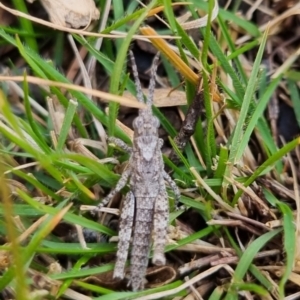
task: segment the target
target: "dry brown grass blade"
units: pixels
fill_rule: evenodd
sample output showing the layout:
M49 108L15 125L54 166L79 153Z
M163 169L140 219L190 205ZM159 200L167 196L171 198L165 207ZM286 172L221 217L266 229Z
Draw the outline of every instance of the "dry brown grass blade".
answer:
M116 125L129 137L131 141L133 141L133 137L134 135L133 130L117 119L116 120ZM136 99L133 95L127 92L123 92L125 93L123 94L128 93L127 96L131 95L127 98ZM109 110L108 106L105 110L105 112L108 116L109 114Z
M85 31L66 27L54 24L50 22L40 19L10 8L6 6L1 2L0 3L0 8L18 17L21 17L32 21L33 22L46 26L53 29L63 31L63 32L74 33L85 36L101 37L114 38L126 38L127 34L128 33L112 34L104 34ZM150 37L153 39L160 38L173 39L177 39L180 37L168 36L170 35L159 36L155 35ZM139 35L133 35L132 37L135 39L138 39L143 38Z
M161 88L155 90L153 100L153 104L157 107L172 107L177 106L186 105L187 103L185 92L181 91L173 90L173 91L169 88ZM137 98L130 93L126 91L122 94L127 98L133 100ZM142 89L142 90L145 95L149 94L147 89Z
M64 216L69 210L72 207L73 203L69 203L66 207L62 208L52 219L48 225L44 233L48 235L57 225L63 218Z
M156 7L150 10L147 16L149 17L154 15L164 10L164 6L160 6ZM179 2L175 3L172 3L171 6L174 7L179 6L190 5L193 3L191 2Z
M208 265L217 260L220 259L220 255L218 254L212 254L200 258L198 259L192 260L189 262L184 264L178 268L178 273L181 275L185 274L192 271Z
M192 21L181 23L179 22L182 28L186 30L192 29L205 27L207 25L208 19L208 14L205 15L205 16ZM219 12L219 8L218 1L214 1L214 7L212 11L212 15L210 21L211 22L216 18ZM189 11L188 13L191 15L191 14Z
M289 9L285 11L280 15L272 19L271 21L264 24L259 27L259 31L264 32L268 26L272 29L270 34L274 35L279 32L281 31L280 27L279 25L285 20L291 16L295 15L300 14L300 3L295 4L297 5L292 5ZM248 35L244 35L236 41L236 45L240 45L246 42L252 38L252 36Z
M52 279L50 276L44 274L44 273L31 269L27 270L31 278L35 278L32 282L32 284L34 288L33 290L27 298L30 299L46 299L50 294L53 298L57 297L57 293L62 284L62 282L61 281ZM70 288L69 288L64 291L63 295L66 299L79 300L90 300L94 299ZM37 297L37 292L44 292L44 297Z
M157 49L166 56L166 57L179 72L186 78L191 82L197 85L199 81L199 76L191 70L192 69L188 66L186 64L169 46L167 42L161 37L159 39L159 37L153 28L149 27L142 27L140 30L141 33L148 38ZM158 38L153 39L152 36L156 36Z
M41 217L36 221L20 235L16 238L16 242L18 243L22 243L26 239L34 232L35 232L38 227L46 220L49 215L45 215ZM11 256L10 251L2 250L0 252L0 269L8 267L11 262ZM12 243L7 243L3 246L11 247L12 245Z
M209 254L215 253L222 252L234 253L234 250L230 248L224 248L216 246L209 246L199 245L192 243L194 244L186 244L178 247L177 250L188 252L202 253Z
M124 106L136 108L145 108L146 105L136 100L134 101L125 97L115 95L103 92L90 89L72 84L64 83L53 81L42 79L36 77L30 76L26 76L26 81L33 84L48 86L53 86L61 88L73 90L85 93L86 94L101 98L101 100L110 101L114 101ZM23 82L25 77L21 76L0 76L0 81L14 81Z
M192 16L191 12L187 12L182 16L178 18L177 19L178 23L180 24L182 28L186 30L204 27L207 25L208 19L208 15L206 14L205 16L192 21L186 22L185 21ZM214 7L212 13L211 22L217 17L219 10L219 8L218 1L215 1ZM164 6L160 6L153 9L148 13L148 17L156 14L164 10ZM173 7L194 4L191 2L177 2L170 5Z
M28 228L19 236L18 235L18 239L17 239L19 243L23 242L26 239L33 233L34 233L41 224L43 224L43 223L49 215L47 214L41 217L36 221Z
M291 67L298 58L299 60L300 52L300 48L298 48L295 52L290 54L289 56L281 66L277 68L276 72L270 77L273 79L274 79L281 75L283 73L284 73L291 68Z
M246 187L242 184L231 178L227 177L224 178L233 185L237 186L238 188L242 190L251 197L253 201L256 201L259 206L260 208L261 206L262 212L266 215L270 214L269 215L274 219L276 219L276 216L272 210L264 203L262 199L256 195L256 194L250 187Z
M240 213L238 209L230 206L230 205L223 201L223 199L212 190L204 181L200 176L194 167L191 167L190 170L191 172L194 176L198 184L204 188L218 203L225 211L230 211L230 212L239 214Z
M104 149L102 142L89 139L81 138L77 138L68 142L68 147L69 145L70 149L87 157L96 161L101 161L98 157L94 155L91 151L86 148L86 146L91 147L95 149L97 149L103 152L104 154L108 150Z
M185 283L176 288L170 290L152 294L151 295L143 296L135 299L138 300L144 300L161 299L168 296L175 294L181 291L207 277L213 274L219 270L224 268L228 272L231 274L235 273L234 272L233 270L230 266L226 265L219 265L206 270L206 271L199 274Z
M263 229L269 231L270 229L271 228L265 225L265 224L251 218L246 217L242 215L234 214L230 212L225 212L229 217L238 219L239 220L244 221L255 226Z
M28 99L32 107L43 116L48 116L48 113L46 109L34 99L28 95ZM23 99L24 97L24 92L22 88L16 83L12 81L10 83L9 81L7 82L10 92L15 93L21 98ZM34 119L42 124L45 124L43 119L33 112L33 115ZM23 103L21 101L18 106L19 107L25 112L25 108ZM4 70L6 71L2 72L2 75L9 75L9 71Z
M33 166L35 166L39 164L36 162L32 162L30 163L19 165L8 170L3 173L5 174L9 174L14 170L21 170L32 167ZM17 188L22 190L23 189L18 186ZM11 189L14 187L10 186Z
M294 283L300 287L300 274L293 272L291 272L289 276L289 280ZM278 267L278 269L275 269L274 272L277 277L281 278L283 275L285 271L285 267L280 267L282 266Z
M210 265L213 266L223 264L230 264L237 263L240 259L240 257L236 256L233 256L229 257L223 257L217 260L211 262ZM270 258L271 256L275 256L280 255L280 251L279 249L275 249L273 250L263 251L258 253L255 255L255 259L260 258Z
M147 287L149 288L153 288L166 285L167 284L172 282L176 279L177 275L177 273L174 267L166 265L167 266L162 266L156 267L158 266L148 268L147 270L146 277L148 282L147 283Z
M118 209L105 207L101 207L103 208L99 209L100 212L103 212L111 214L118 216L120 215L120 210ZM81 205L80 207L80 211L86 212L87 211L91 211L95 210L96 206L94 205ZM112 242L116 242L119 240L117 239Z

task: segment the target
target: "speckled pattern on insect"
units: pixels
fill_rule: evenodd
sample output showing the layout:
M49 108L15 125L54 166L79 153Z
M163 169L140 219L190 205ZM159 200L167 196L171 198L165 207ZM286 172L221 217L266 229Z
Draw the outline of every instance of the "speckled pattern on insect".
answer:
M180 196L179 190L175 183L171 178L164 170L164 165L162 157L161 148L163 144L163 140L158 137L159 120L153 115L151 107L155 88L155 79L158 62L159 54L157 54L154 59L151 71L151 75L149 87L149 94L146 101L146 108L139 110L139 115L133 120L134 135L132 148L127 145L121 140L111 137L108 140L131 154L128 165L116 186L104 200L100 203L98 207L103 207L129 182L130 190L125 197L120 217L119 232L119 239L116 262L113 275L114 278L123 279L126 260L127 260L131 238L132 236L132 244L130 264L130 283L133 291L142 290L144 287L145 276L148 264L148 260L151 243L152 230L154 235L153 248L153 254L152 263L155 265L164 265L166 261L164 251L166 241L168 220L169 216L169 208L165 182L166 181L174 191L176 201L178 201ZM137 100L144 103L144 98L133 54L130 51L130 54L137 92Z

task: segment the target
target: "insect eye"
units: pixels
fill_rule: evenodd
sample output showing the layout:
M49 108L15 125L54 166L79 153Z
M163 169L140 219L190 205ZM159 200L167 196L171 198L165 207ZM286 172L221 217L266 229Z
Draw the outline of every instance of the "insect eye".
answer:
M157 129L160 125L160 123L157 117L153 117L153 127L154 125Z
M143 124L143 123L140 117L138 117L134 119L133 124L133 128L136 129L141 128Z

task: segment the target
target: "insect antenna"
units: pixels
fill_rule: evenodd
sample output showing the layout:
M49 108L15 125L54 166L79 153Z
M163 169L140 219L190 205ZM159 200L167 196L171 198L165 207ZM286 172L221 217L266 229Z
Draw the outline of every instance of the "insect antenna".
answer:
M152 105L153 101L154 94L155 88L156 79L156 75L158 64L159 57L160 53L158 52L155 56L153 60L151 71L149 87L149 92L147 99L147 105L150 106Z
M131 61L133 74L136 88L137 92L137 97L138 101L144 103L144 96L142 91L141 84L139 79L137 67L134 56L132 51L130 50L129 52Z

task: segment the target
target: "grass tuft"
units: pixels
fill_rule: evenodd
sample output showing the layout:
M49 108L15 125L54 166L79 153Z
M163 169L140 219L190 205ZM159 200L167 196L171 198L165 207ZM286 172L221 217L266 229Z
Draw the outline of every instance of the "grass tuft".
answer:
M297 298L299 289L299 233L300 223L299 168L300 120L298 46L293 27L297 22L294 12L283 1L272 6L263 1L249 7L243 1L236 1L228 7L218 7L217 0L180 2L153 0L143 6L136 1L96 1L101 10L101 19L83 30L66 28L28 15L28 11L39 16L40 4L31 7L23 1L12 1L10 9L0 2L4 18L0 30L1 73L0 78L0 211L2 218L0 229L0 298L21 299L123 299L166 299L196 297L200 294L203 299L274 299ZM143 87L147 86L149 62L157 51L161 52L158 81L170 99L183 96L187 101L178 101L167 107L156 98L153 112L161 122L160 134L164 141L164 160L166 168L181 190L180 204L186 207L175 211L173 193L168 189L170 208L168 243L166 249L167 265L154 268L149 263L146 290L131 293L126 282L111 278L115 262L117 224L122 196L129 190L128 185L97 218L88 213L116 184L128 161L128 154L117 148L108 147L105 136L116 136L129 145L132 141L131 121L143 104L122 94L125 90L135 95L135 87L127 65L127 57L130 47L134 50ZM183 150L175 142L183 120L189 117L188 112L200 90L202 107L192 136ZM77 72L78 61L74 58L65 33L72 34L82 61L96 60L97 65L95 74ZM80 85L90 79L93 89ZM176 161L168 154L173 151L178 156ZM198 28L204 18L208 20L204 27ZM295 1L293 9L297 11L300 7ZM196 28L187 30L187 22ZM92 78L82 79L85 73ZM271 25L263 20L270 18Z

